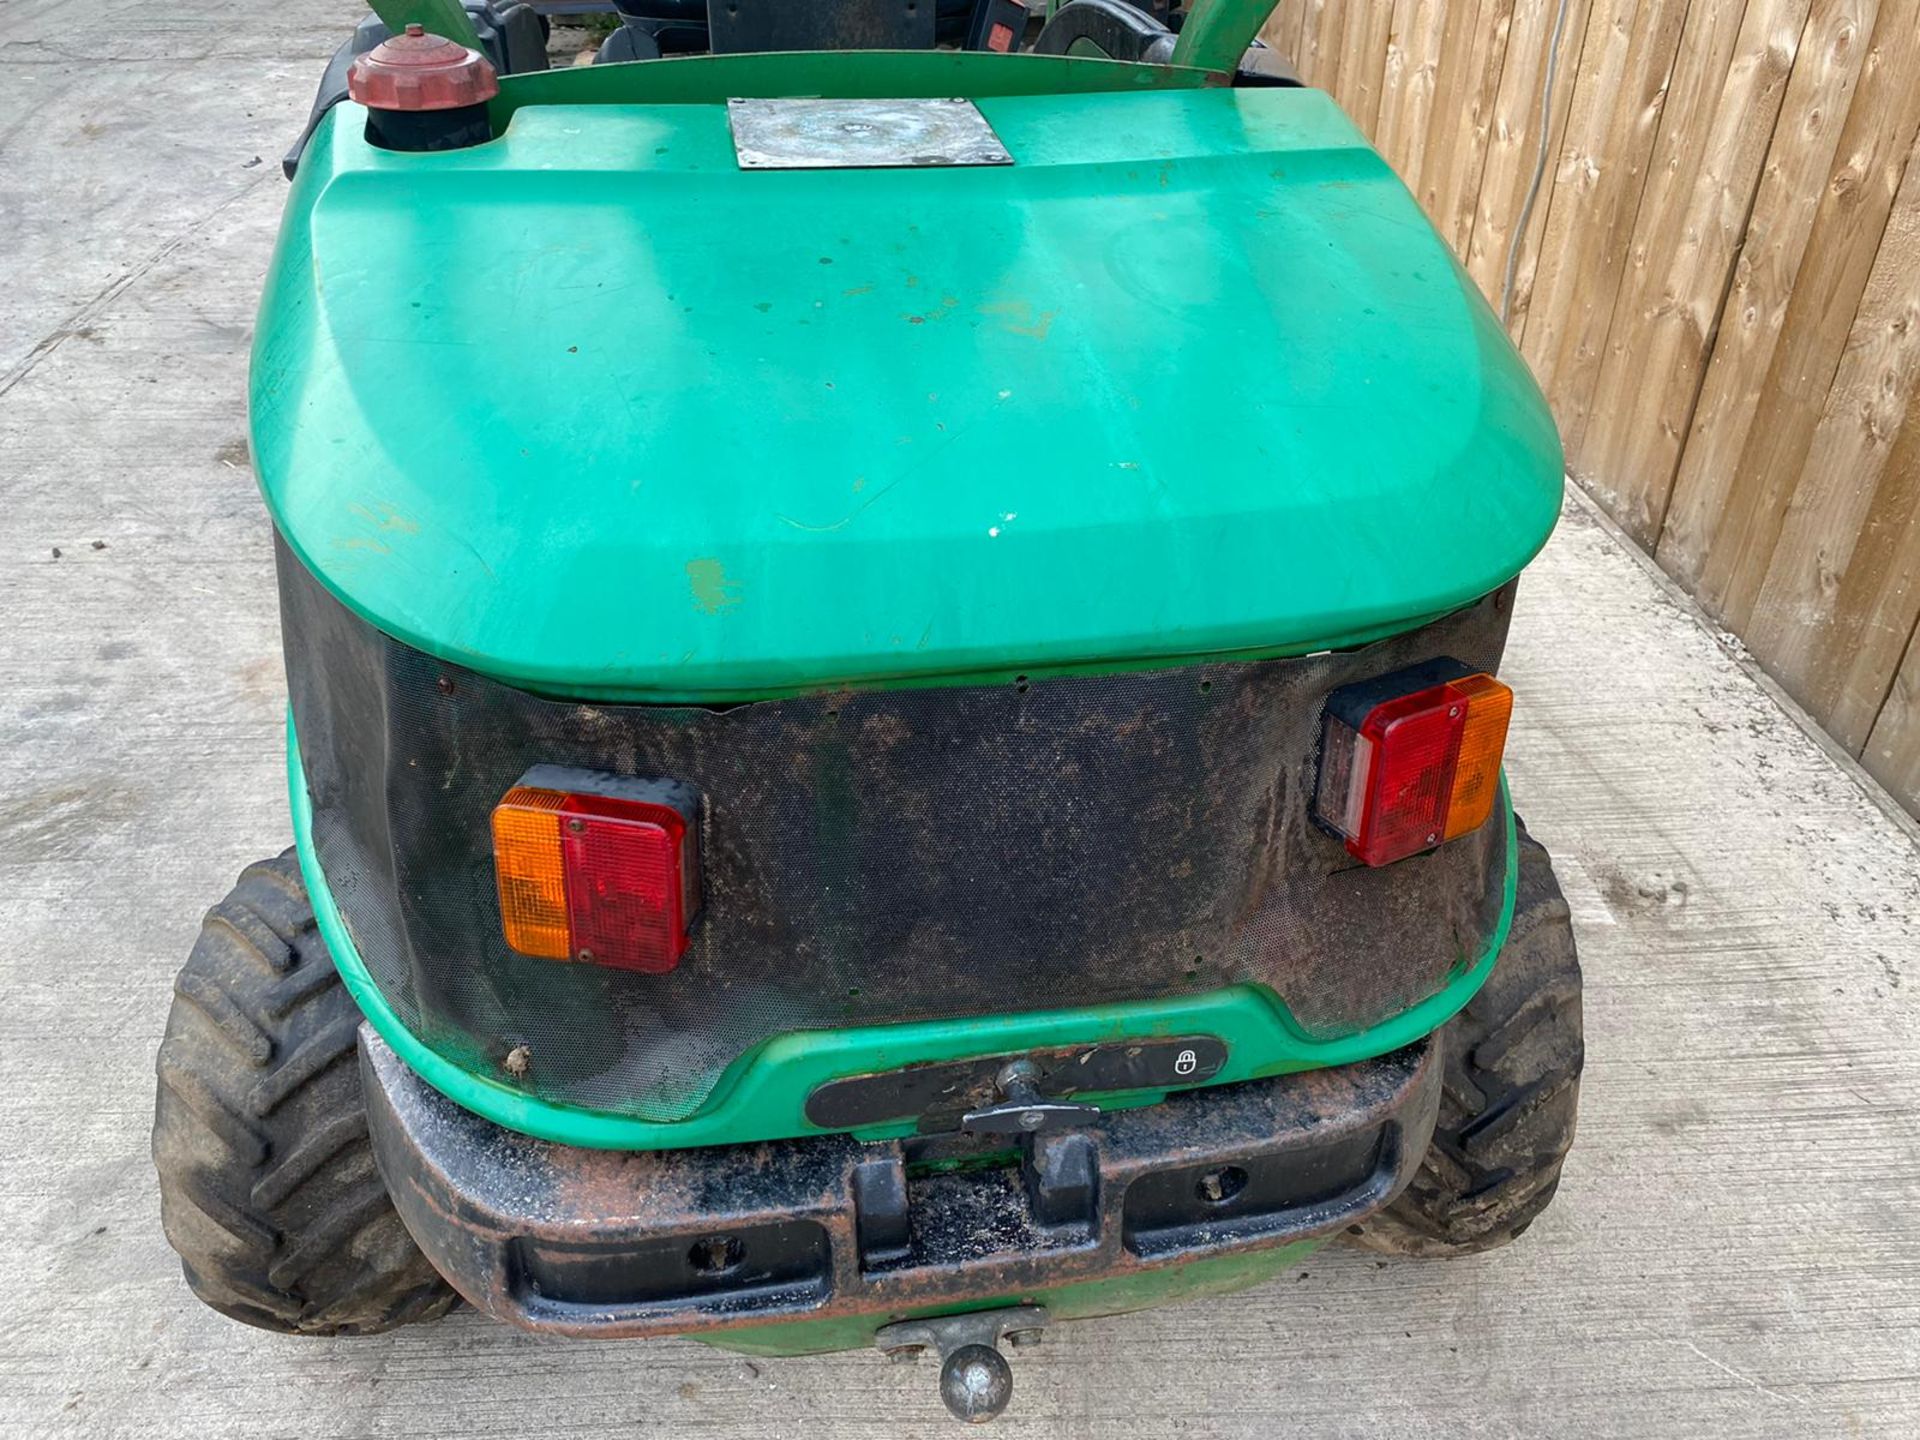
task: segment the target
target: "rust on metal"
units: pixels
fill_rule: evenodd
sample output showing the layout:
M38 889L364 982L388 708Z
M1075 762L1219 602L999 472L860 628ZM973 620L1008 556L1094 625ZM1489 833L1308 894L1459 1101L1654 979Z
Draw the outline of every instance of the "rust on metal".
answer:
M504 1130L439 1096L366 1030L361 1059L376 1153L402 1216L433 1262L475 1307L535 1332L610 1338L685 1333L826 1316L898 1314L989 1298L1031 1296L1062 1285L1118 1277L1206 1256L1258 1250L1340 1232L1384 1206L1412 1176L1435 1124L1441 1080L1434 1041L1353 1065L1174 1095L1159 1105L1101 1116L1083 1128L1031 1136L1018 1164L932 1171L909 1167L909 1142L860 1142L843 1135L686 1151L610 1152L569 1148Z

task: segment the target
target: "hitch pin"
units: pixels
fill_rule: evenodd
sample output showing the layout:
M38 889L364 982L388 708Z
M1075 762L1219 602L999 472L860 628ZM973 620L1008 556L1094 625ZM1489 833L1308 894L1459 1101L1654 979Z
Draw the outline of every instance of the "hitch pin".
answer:
M1101 1113L1097 1105L1050 1099L1039 1094L1039 1071L1032 1061L1024 1059L1011 1062L1000 1071L995 1082L1002 1098L999 1103L964 1114L959 1129L968 1134L1019 1135L1084 1123Z

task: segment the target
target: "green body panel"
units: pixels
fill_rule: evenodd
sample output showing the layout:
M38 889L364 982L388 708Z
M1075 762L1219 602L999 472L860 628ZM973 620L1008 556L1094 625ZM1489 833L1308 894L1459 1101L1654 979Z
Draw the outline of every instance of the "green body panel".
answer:
M680 60L512 79L502 94L533 95L491 145L407 156L367 147L358 108L340 105L314 136L290 198L255 341L251 435L262 486L277 523L299 557L353 610L409 645L528 687L577 696L700 701L1304 651L1363 642L1473 601L1513 576L1544 542L1559 509L1560 451L1545 404L1498 324L1399 182L1327 97L1311 90L1215 88L1023 95L993 89L1037 57L968 57L982 109L1018 163L998 168L743 173L736 167L724 105L692 100L702 63ZM716 57L707 75L768 76L895 75L958 57ZM685 103L559 103L613 88L680 92Z
M1195 0L1180 30L1172 58L1175 64L1231 74L1276 6L1276 0Z
M1052 1320L1076 1320L1130 1312L1186 1300L1233 1294L1272 1278L1297 1265L1326 1242L1311 1240L1277 1247L1179 1263L1118 1277L1024 1294L995 1297L959 1306L949 1305L895 1315L873 1314L784 1323L692 1335L688 1337L734 1352L770 1358L868 1348L878 1328L894 1320L999 1308L1028 1303L1045 1305Z
M675 57L670 63L644 62L599 65L502 77L500 94L490 106L495 128L501 130L516 112L529 106L716 104L731 98L770 98L830 95L846 98L941 98L960 95L976 98L1186 89L1222 84L1223 76L1188 66L1138 64L1078 56L1003 55L992 52L874 50L841 52L748 53Z
M461 0L370 0L370 7L393 33L399 33L410 23L420 23L427 32L456 40L470 48L479 48L479 36Z
M499 1057L434 1046L405 1027L380 994L340 916L312 846L310 801L292 726L288 725L289 793L299 858L323 937L346 984L369 1022L410 1068L456 1103L504 1127L568 1145L633 1150L683 1148L822 1133L803 1114L806 1095L830 1079L952 1059L1156 1036L1210 1034L1226 1042L1230 1059L1210 1084L1225 1084L1362 1060L1410 1044L1445 1022L1476 992L1491 970L1512 920L1518 864L1514 823L1503 785L1501 800L1507 827L1506 887L1501 920L1486 954L1463 960L1443 989L1379 1026L1337 1039L1313 1039L1292 1019L1282 998L1260 986L1238 985L1204 994L1120 1004L780 1035L737 1059L694 1115L669 1124L587 1110L535 1098L493 1078ZM1155 1103L1164 1090L1093 1096L1110 1109ZM910 1123L855 1132L863 1138L880 1139L911 1133Z

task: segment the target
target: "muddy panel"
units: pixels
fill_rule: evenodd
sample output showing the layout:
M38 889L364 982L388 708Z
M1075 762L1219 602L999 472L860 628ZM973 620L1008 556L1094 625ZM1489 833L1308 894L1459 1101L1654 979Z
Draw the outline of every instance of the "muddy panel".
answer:
M351 615L283 549L280 566L291 701L313 807L313 842L342 916L377 985L405 1024L442 1052L499 1061L523 1044L539 1059L523 1085L545 1099L653 1120L682 1119L700 1106L729 1062L783 1031L927 1020L1177 996L1249 981L1272 987L1311 1035L1331 1038L1378 1023L1431 994L1487 946L1501 916L1505 859L1503 813L1474 834L1381 870L1361 866L1309 818L1324 697L1339 686L1444 654L1493 671L1505 640L1512 587L1430 626L1360 650L1311 657L978 686L824 695L724 708L570 703L522 692L402 646ZM682 963L665 976L526 958L507 949L500 925L488 822L493 805L537 762L688 783L702 794L702 908Z

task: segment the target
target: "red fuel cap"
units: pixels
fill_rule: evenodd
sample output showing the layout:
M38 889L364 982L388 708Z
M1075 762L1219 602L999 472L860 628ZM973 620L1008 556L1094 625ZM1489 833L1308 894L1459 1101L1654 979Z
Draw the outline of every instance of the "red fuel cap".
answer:
M408 24L402 34L388 38L372 50L356 58L349 71L348 88L351 99L373 110L409 112L448 110L483 103L499 93L496 71L483 55L444 37L426 33L420 24Z

